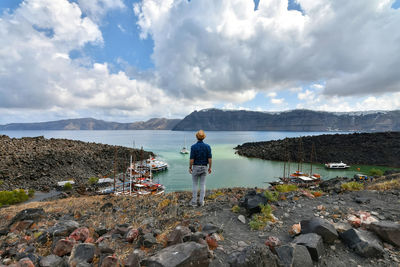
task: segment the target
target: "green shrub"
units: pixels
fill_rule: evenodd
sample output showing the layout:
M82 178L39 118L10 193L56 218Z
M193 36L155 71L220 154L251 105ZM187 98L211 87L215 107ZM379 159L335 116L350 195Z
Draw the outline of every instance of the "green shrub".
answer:
M275 188L278 192L284 193L298 190L298 187L296 185L292 184L283 184L281 185L276 185Z
M0 180L0 186L4 184L4 181L2 180Z
M28 193L29 198L32 198L34 196L35 192L35 190L31 189L30 190L29 188Z
M65 183L64 187L64 191L68 191L72 190L72 184L68 182L66 183Z
M92 185L97 184L97 183L99 179L100 178L94 177L90 177L89 180L89 184Z
M373 168L374 169L370 169L368 173L370 176L383 176L383 172L382 170Z
M364 185L362 183L354 182L347 182L349 183L344 183L341 185L341 189L347 191L359 191L364 189Z
M236 205L232 207L232 212L237 213L240 211L240 207L237 205Z
M274 202L278 201L279 193L275 191L271 191L267 190L264 193L264 194L268 201L273 202Z
M255 214L253 215L251 220L249 223L250 228L253 230L258 230L262 229L266 226L268 221L273 221L272 208L270 205L264 205L260 204L261 211L259 214Z
M22 202L23 202L29 199L29 195L22 189L15 189L17 190L9 191L0 191L0 206L5 205L9 205L16 204Z

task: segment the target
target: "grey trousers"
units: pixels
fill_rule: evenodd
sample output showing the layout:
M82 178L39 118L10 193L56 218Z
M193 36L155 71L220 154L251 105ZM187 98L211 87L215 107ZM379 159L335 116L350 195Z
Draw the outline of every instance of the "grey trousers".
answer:
M196 204L197 203L198 185L200 181L200 194L199 203L204 203L206 184L207 166L194 165L193 167L192 176L193 185L192 190L192 204Z

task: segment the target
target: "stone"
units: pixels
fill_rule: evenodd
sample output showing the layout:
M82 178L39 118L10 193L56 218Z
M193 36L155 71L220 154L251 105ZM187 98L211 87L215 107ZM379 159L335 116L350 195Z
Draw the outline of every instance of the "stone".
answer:
M102 261L100 267L119 267L120 265L118 260L119 259L114 256L113 256L109 255L111 256L106 256Z
M139 242L140 244L141 245L147 248L151 248L153 245L157 244L157 240L156 239L152 233L146 233L146 234L142 236Z
M371 199L366 197L355 197L354 200L356 203L361 204L366 204L370 203Z
M218 243L216 239L212 236L207 236L205 239L206 242L210 250L213 250L217 248L218 247Z
M127 234L126 237L126 241L130 242L131 243L138 238L139 234L139 231L136 229L130 229Z
M339 222L337 223L333 223L334 227L338 233L341 233L346 231L352 228L350 224L346 222Z
M301 233L304 234L311 233L315 233L321 236L324 242L327 243L331 244L338 238L338 234L336 230L332 224L326 220L324 219L318 218L314 218L310 220L305 220L301 221Z
M74 245L74 241L65 239L60 239L62 240L58 240L53 250L53 253L58 256L61 257L62 257L71 253L72 250Z
M257 194L255 190L250 190L240 202L239 204L240 206L245 208L250 215L255 213L259 213L261 211L260 206L261 203L263 205L268 204L268 201L264 194L260 193Z
M307 267L313 267L313 262L308 250L305 246L294 244L288 244L290 245L285 245L277 247L275 249L277 255L280 263L280 266Z
M246 242L242 241L238 241L238 243L237 243L239 247L247 247L248 245Z
M209 223L203 226L205 227L202 228L202 232L208 235L210 234L217 233L221 233L224 231L217 226L213 224Z
M15 224L10 227L10 231L13 232L17 231L18 232L23 231L28 229L33 225L34 221L32 220L22 220L24 221L19 221L15 223Z
M373 233L363 230L351 229L341 234L341 237L346 244L358 254L364 257L377 257L382 256L384 252L382 244L379 240Z
M305 246L308 250L310 254L312 259L315 261L319 261L319 260L322 256L324 253L324 247L322 237L317 234L313 233L308 233L310 234L303 234L295 238L294 243L296 244Z
M244 224L246 224L246 219L244 215L239 215L238 218L238 220Z
M146 266L153 267L157 266L162 267L186 266L197 267L203 267L209 266L208 251L207 246L194 242L186 242L170 246L159 251L153 256L142 261L141 264Z
M68 262L72 267L77 265L81 263L85 264L86 263L91 263L93 260L95 252L95 245L92 244L82 243L74 246L70 256Z
M253 267L257 266L262 267L278 267L278 261L277 256L274 255L267 247L259 245L253 245L245 248L241 251L237 251L232 253L228 256L228 262L230 267Z
M199 242L200 239L204 240L206 238L206 234L202 232L194 232L196 233L192 234L191 239L192 240L190 241Z
M113 204L109 202L105 203L100 209L100 211L104 212L105 211L108 209L112 209L113 208Z
M45 257L41 258L39 265L42 267L56 267L63 266L64 262L63 258L60 257L56 255L52 254Z
M76 241L82 241L82 242L86 240L89 236L89 229L85 227L81 227L76 229L71 233L69 237L70 239L74 239Z
M42 208L29 208L31 209L26 209L21 211L14 216L10 222L8 226L10 227L12 225L16 222L20 221L29 220L37 221L44 216L45 212L44 211Z
M400 224L389 221L381 221L379 222L374 222L370 224L369 229L373 231L375 233L383 240L393 245L400 247Z
M63 236L63 237L67 236L73 232L73 231L79 227L79 223L73 220L64 220L57 222L53 227L49 229L49 233L53 235L53 237L59 236Z
M22 258L24 259L19 260L17 264L17 267L35 267L34 263L30 260L32 259L26 258Z
M134 252L130 254L126 260L124 262L124 267L138 267L142 266L140 264L141 259L140 255L138 251L134 251Z
M183 226L178 226L168 235L167 242L167 246L173 245L191 240L191 236L192 234L191 230L187 227Z
M297 235L301 233L301 224L299 223L297 224L292 225L291 229L289 231L290 234L293 235Z
M275 247L280 246L282 243L279 238L278 238L274 236L270 236L270 238L269 236L265 242L265 245L269 247L272 252L275 252Z

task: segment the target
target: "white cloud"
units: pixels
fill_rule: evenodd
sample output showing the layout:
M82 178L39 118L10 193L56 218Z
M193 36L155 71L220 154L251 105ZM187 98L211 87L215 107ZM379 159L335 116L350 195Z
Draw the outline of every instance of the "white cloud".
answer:
M304 100L312 98L314 98L314 94L313 91L307 89L305 92L299 92L298 95L297 94L299 100Z
M275 92L271 92L267 94L267 96L273 98L277 96L277 93Z
M122 0L78 0L78 4L79 4L81 10L89 16L89 18L93 20L93 21L100 22L107 12L111 10L122 9L126 8Z
M352 1L340 0L298 0L305 14L293 10L287 11L287 1L276 0L260 1L258 10L254 11L253 1L241 0L193 0L144 0L133 7L138 17L142 38L151 35L155 44L153 56L162 87L168 90L175 95L183 95L190 98L195 97L199 92L206 98L211 98L209 92L222 92L222 95L257 88L257 90L277 90L296 87L298 83L306 84L318 81L327 81L324 85L316 84L327 95L363 95L375 93L400 91L400 75L399 71L400 57L392 56L400 54L398 25L400 24L400 11L391 9L390 2L356 0Z
M274 104L279 105L284 103L284 99L282 98L277 99L279 98L273 98L270 100L272 104Z

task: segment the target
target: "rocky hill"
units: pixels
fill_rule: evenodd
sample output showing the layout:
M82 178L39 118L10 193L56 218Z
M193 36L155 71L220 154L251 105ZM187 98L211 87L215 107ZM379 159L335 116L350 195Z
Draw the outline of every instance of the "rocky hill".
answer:
M173 130L196 130L200 129L218 131L222 130L227 131L368 131L400 131L400 111L388 111L344 113L336 113L305 110L294 110L283 112L260 112L240 110L230 110L208 109L207 110L195 111L188 115L173 128Z
M2 135L0 138L0 181L1 179L0 189L31 188L39 190L54 188L57 181L73 179L77 182L84 181L93 176L112 174L115 151L117 152L117 171L121 171L126 168L131 154L138 160L140 157L147 158L153 153L117 146L115 146L62 139L45 139L44 137L24 138L17 139Z
M54 121L47 122L29 123L15 123L3 125L0 125L0 130L169 130L173 128L181 120L177 119L155 118L146 121L142 121L131 123L127 123L109 122L101 120L97 120L92 118L83 118L79 119L73 119Z
M316 154L313 158L313 162L325 163L330 162L338 162L342 161L348 164L378 165L396 167L400 167L400 132L383 132L381 133L362 133L309 136L298 138L286 138L282 140L277 140L262 142L245 143L236 147L237 153L242 156L258 158L269 160L275 160L286 161L289 157L292 162L297 162L301 159L306 162L310 162L311 156L312 144L315 145ZM300 143L303 147L303 153L299 152Z

